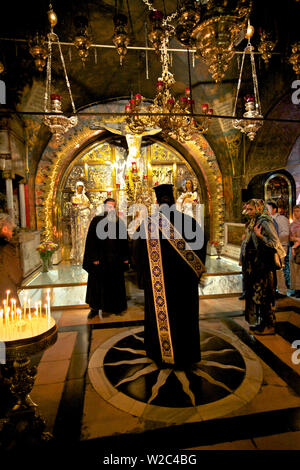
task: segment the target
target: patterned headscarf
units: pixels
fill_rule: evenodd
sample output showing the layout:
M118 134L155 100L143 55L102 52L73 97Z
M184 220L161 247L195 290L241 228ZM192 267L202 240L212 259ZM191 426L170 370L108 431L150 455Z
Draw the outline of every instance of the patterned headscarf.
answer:
M255 225L257 224L258 220L262 221L262 219L268 220L269 222L273 221L272 217L269 212L265 202L261 199L250 199L247 203L255 208L255 216L251 218L250 219L249 225L247 227L246 242L248 242L250 238L253 231Z

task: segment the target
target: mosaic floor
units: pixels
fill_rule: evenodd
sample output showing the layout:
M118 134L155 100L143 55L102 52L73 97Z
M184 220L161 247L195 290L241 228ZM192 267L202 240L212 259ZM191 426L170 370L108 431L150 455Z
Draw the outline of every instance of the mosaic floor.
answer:
M31 358L38 371L31 397L39 406L38 411L46 419L46 430L54 436L54 456L57 448L72 449L72 455L87 456L92 464L103 463L107 455L133 455L151 448L156 451L191 452L226 450L236 451L277 450L300 450L300 355L292 345L295 340L300 340L300 300L290 297L278 300L276 307L276 336L255 337L249 331L243 315L244 301L239 301L236 296L220 298L199 298L199 315L202 359L189 370L158 369L154 363L146 357L143 342L143 295L132 282L127 283L128 309L120 315L107 315L87 321L88 308L81 307L54 309L53 314L58 326L58 340L51 348ZM54 282L60 279L69 280L66 268L65 272L57 273ZM40 293L42 288L35 288Z

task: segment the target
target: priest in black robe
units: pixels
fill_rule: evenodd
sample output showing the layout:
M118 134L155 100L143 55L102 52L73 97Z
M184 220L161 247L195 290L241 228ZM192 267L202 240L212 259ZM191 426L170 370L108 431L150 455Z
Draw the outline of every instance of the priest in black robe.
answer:
M93 218L90 224L87 235L83 263L83 269L88 272L88 278L86 296L86 302L91 309L88 315L89 320L99 314L101 319L102 312L119 314L123 311L127 309L127 305L124 273L128 268L128 262L129 256L127 232L126 227L122 220L117 217L115 209L116 204L114 199L109 198L104 201L104 212Z
M151 358L161 367L173 367L184 369L201 360L199 322L199 302L198 283L205 269L205 253L204 234L202 229L195 219L176 210L173 192L173 185L163 184L154 187L159 208L156 216L149 217L142 222L134 235L136 246L136 262L138 273L142 277L145 299L145 328L144 333L146 354Z

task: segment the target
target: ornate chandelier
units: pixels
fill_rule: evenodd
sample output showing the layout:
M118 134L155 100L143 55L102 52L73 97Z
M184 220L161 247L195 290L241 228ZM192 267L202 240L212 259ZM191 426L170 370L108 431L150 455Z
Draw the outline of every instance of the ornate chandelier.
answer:
M296 74L298 77L300 74L300 42L297 42L292 45L292 53L289 59L289 63L291 63Z
M148 38L152 46L155 50L155 54L159 54L159 51L162 44L163 39L165 35L165 30L162 23L163 19L163 15L161 11L155 10L150 13L149 17L152 25L152 29L150 33L148 34Z
M203 133L207 132L213 110L209 108L208 104L202 104L202 111L204 115L198 124L193 116L193 106L194 102L191 97L191 89L186 87L185 96L180 97L178 101L173 96L170 89L175 82L174 76L169 70L169 58L167 48L168 38L168 34L165 34L162 43L161 53L162 71L161 77L159 77L156 85L157 91L152 105L145 107L143 104L143 97L139 94L135 95L134 99L131 99L129 105L125 106L125 111L128 115L126 119L126 122L130 132L140 134L145 132L146 128L159 128L163 137L167 139L171 137L175 138L181 142L189 141L195 133L199 132Z
M74 22L76 30L76 34L74 38L74 44L83 63L85 62L88 57L89 53L89 49L92 43L90 35L88 33L88 19L83 16L78 16L74 18Z
M264 60L265 64L269 64L268 63L272 55L272 52L276 44L276 41L271 40L271 35L265 31L261 30L260 32L259 30L260 38L260 42L258 46L258 50L261 54L262 59Z
M120 57L120 65L122 65L124 57L127 53L127 47L130 41L129 37L127 33L126 26L128 21L126 15L122 14L116 14L113 19L114 25L114 29L113 42L115 46Z
M61 97L57 94L51 93L51 76L52 54L52 43L55 41L58 45L61 60L64 72L66 82L74 115L76 112L75 107L68 78L64 60L58 36L53 32L53 28L57 23L57 17L50 3L50 9L48 14L51 30L48 36L48 54L47 67L46 84L44 104L44 109L45 113L53 112L58 114L49 115L45 115L43 121L46 126L48 126L56 142L61 142L65 133L72 127L73 127L77 124L78 120L77 116L68 117L64 116L61 107Z
M29 42L29 52L32 56L34 59L35 65L38 71L42 71L46 63L46 59L48 55L48 52L44 36L39 35L38 31L35 36Z
M194 39L191 34L198 24L200 20L200 9L196 4L194 0L185 0L182 5L179 11L177 24L176 29L176 37L180 43L186 46L190 47L194 46Z
M241 67L238 84L234 108L233 115L234 117L236 114L236 108L241 82L244 63L246 53L250 54L251 66L254 94L249 94L244 97L246 111L243 115L244 118L252 118L250 119L233 119L233 127L246 134L251 141L255 138L257 131L262 127L263 123L261 120L255 120L255 118L262 118L260 101L259 96L258 83L255 64L254 53L254 48L251 44L250 40L254 32L254 28L249 25L247 31L246 37L248 38L248 43L243 53Z
M222 80L230 62L235 53L235 45L240 38L241 32L245 28L247 19L250 13L252 5L252 0L208 0L208 2L200 7L201 21L195 15L195 26L191 34L191 38L195 43L197 55L207 66L213 78L217 83ZM187 26L187 31L191 31L191 26Z

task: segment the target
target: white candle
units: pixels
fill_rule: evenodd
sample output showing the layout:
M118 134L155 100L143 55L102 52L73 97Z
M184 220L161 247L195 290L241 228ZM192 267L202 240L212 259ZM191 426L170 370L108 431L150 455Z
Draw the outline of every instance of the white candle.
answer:
M27 297L27 296L25 296L24 299L24 318L26 314Z
M47 297L48 309L48 313L49 319L51 314L50 311L50 289L47 289Z
M31 298L28 299L29 315L31 312ZM25 319L25 314L24 317Z
M7 296L6 299L6 303L8 306L9 298L10 290L7 290L6 292Z

